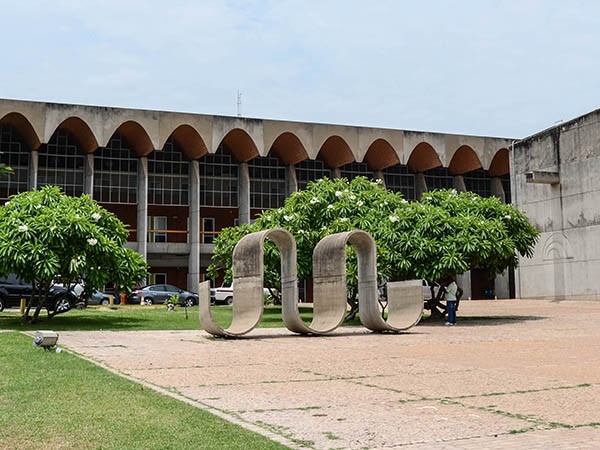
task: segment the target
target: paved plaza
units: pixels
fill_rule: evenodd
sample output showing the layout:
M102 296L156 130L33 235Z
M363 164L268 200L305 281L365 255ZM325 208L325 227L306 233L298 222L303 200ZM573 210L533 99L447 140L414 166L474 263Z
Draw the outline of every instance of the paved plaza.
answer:
M461 301L458 327L446 327L440 322L423 322L405 334L373 334L360 327L340 328L328 337L305 337L293 335L285 329L256 329L245 338L232 340L214 339L202 331L154 332L60 332L61 345L115 372L208 411L295 448L338 449L600 449L600 302L567 302L500 300L496 301Z

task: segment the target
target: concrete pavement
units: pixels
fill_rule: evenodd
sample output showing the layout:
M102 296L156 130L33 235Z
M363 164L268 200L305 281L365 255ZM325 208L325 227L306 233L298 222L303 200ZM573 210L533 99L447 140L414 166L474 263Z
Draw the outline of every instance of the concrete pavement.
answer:
M600 302L563 302L511 300L461 302L457 327L447 327L439 322L423 322L405 334L373 334L362 328L341 328L328 337L305 337L293 335L285 329L255 329L247 338L231 340L214 339L202 331L160 332L60 332L61 345L125 376L259 432L295 448L335 449L554 449L600 449Z

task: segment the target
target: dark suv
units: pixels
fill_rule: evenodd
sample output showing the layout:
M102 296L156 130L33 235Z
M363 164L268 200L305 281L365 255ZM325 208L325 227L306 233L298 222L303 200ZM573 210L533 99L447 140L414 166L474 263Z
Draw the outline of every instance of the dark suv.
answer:
M32 294L32 284L26 282L11 274L6 277L0 277L0 311L9 307L19 307L22 298L29 302ZM68 311L78 302L77 296L64 287L58 286L53 286L50 290L47 301L44 306L48 311L56 314Z

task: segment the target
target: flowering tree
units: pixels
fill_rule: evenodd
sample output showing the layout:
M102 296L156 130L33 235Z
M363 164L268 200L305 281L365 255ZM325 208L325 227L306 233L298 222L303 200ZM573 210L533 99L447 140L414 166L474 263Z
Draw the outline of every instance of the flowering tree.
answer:
M59 188L47 186L37 191L29 191L11 197L10 201L0 207L0 275L14 274L33 285L34 291L25 311L24 321L37 321L41 310L54 283L70 286L75 281L81 280L85 282L85 295L102 288L110 281L119 286L130 286L142 280L147 274L147 265L139 254L123 247L127 240L128 232L124 224L115 216L101 207L87 195L72 197L63 194ZM29 311L35 307L32 317Z
M249 232L278 227L285 228L294 235L298 246L298 273L300 278L310 278L312 269L312 252L318 241L329 234L357 229L369 232L376 241L378 273L381 280L426 279L433 281L452 274L462 273L476 266L487 268L492 275L519 264L517 254L531 257L538 233L522 212L495 197L483 198L473 193L457 193L454 189L429 192L419 202L407 202L400 194L387 191L380 182L374 182L360 176L349 182L345 179L322 179L309 184L306 189L290 196L281 209L264 211L253 224L226 229L216 238L213 263L208 269L212 277L224 268L226 279L231 279L231 259L233 248L239 239ZM278 252L274 244L265 247L265 285L279 287L279 265ZM349 247L348 291L351 298L357 291L357 272L356 261Z

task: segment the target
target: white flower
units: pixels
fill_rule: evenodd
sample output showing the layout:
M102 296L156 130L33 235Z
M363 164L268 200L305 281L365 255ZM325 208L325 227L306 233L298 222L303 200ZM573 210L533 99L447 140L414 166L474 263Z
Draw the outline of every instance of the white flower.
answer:
M363 206L364 204L364 202L359 200L357 203L358 206Z
M316 197L312 197L310 201L311 204L319 203L321 201Z
M349 219L345 217L341 217L343 218L340 218L340 222L347 222Z
M351 195L349 198L351 199L349 200L355 200L356 198L356 196L355 195Z
M452 188L454 189L451 189L451 193L455 195L457 194L457 193L456 189Z
M331 210L332 209L335 207L331 204L330 203L327 207L327 209Z
M92 238L88 238L87 241L89 245L94 246L96 245L98 241L96 240L98 239Z
M396 222L398 221L398 217L395 215L391 215L390 217L389 215L389 220L392 222Z
M19 225L18 230L20 232L27 232L28 230L28 226L26 225Z
M56 230L56 226L54 225L53 224L50 228L50 231L55 231Z
M343 189L345 190L342 192L347 193L350 191L348 189Z
M35 205L35 209L39 209L43 207L42 206L38 204L39 205Z
M335 194L336 197L340 197L344 194L340 191L336 191Z
M402 199L401 202L401 203L405 204L409 203L406 199Z
M383 182L383 180L379 178L375 180L375 183L378 184L382 184Z
M284 220L289 221L291 221L293 219L293 215L284 215Z
M511 216L509 215L505 215L504 218L510 220L511 218Z
M8 201L3 205L8 206L10 203L10 201Z
M96 223L101 217L102 216L98 213L95 213L93 215L92 213L92 218Z

